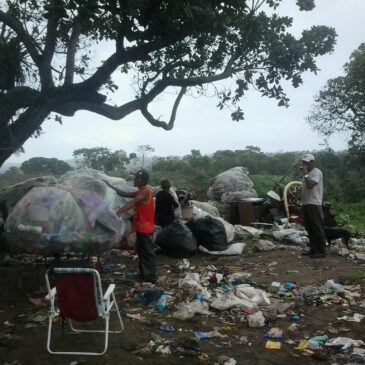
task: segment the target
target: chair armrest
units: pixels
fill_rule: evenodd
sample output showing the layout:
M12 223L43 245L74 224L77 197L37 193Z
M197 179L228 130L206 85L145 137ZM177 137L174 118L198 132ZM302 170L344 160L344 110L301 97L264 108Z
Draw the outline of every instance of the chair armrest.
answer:
M55 297L57 293L56 287L55 287L51 289L50 293L46 295L45 299L47 300L51 300L50 299Z
M115 288L115 284L110 284L105 293L103 299L106 300L108 299L114 290Z

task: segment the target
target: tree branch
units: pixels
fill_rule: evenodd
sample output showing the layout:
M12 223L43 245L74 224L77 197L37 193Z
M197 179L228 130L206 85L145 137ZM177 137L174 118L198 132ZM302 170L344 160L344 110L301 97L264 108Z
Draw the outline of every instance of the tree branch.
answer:
M41 62L41 57L38 51L36 44L33 39L19 21L8 14L0 10L0 20L10 28L16 33L20 40L25 46L31 57L39 69L43 68L42 67Z
M42 66L40 69L40 73L41 83L44 88L47 88L53 85L52 73L52 69L51 64L54 54L56 46L57 38L57 29L59 17L52 16L48 19L47 26L47 30L46 34L44 50L42 56Z
M127 103L119 107L108 105L99 100L93 102L85 95L84 99L81 94L79 101L71 102L67 102L52 108L53 111L66 116L72 116L77 110L86 110L97 113L114 120L118 120L123 118L127 115L137 110L143 110L151 124L160 126L166 129L166 126L173 124L173 120L168 123L164 122L159 122L156 124L156 120L149 114L148 115L147 106L155 97L163 92L168 86L173 86L182 88L175 103L176 109L187 87L200 85L221 80L231 76L234 72L238 72L238 69L232 69L228 68L228 69L219 74L211 76L182 79L179 79L164 78L156 82L153 88L148 93L133 101ZM72 91L76 92L77 88Z
M39 128L50 112L48 106L43 104L44 105L37 105L30 107L20 115L16 121L2 130L4 133L0 135L0 146L3 148L0 151L0 158L3 162L8 158L17 150L22 147L26 140L31 137L34 132Z
M171 130L174 126L174 124L176 117L177 110L182 98L186 92L186 88L184 86L180 91L174 103L169 122L168 123L166 122L155 119L152 115L147 109L148 105L147 103L143 103L141 108L141 112L142 114L151 125L158 127L160 127L166 130Z
M193 86L197 86L218 81L223 80L230 77L234 74L243 70L237 69L230 68L226 69L222 72L218 74L210 76L206 76L196 77L184 79L175 79L167 78L163 81L166 83L170 86L185 87Z
M184 38L183 34L175 34L169 38L160 39L144 44L130 47L124 50L115 53L108 58L91 77L83 82L80 86L89 89L97 90L107 81L118 66L131 62L149 60L149 53L169 46Z
M0 126L7 126L11 117L16 113L19 109L28 107L32 105L40 96L40 92L39 92L28 87L15 87L6 94L0 96Z
M75 57L76 52L80 35L80 26L78 18L76 18L74 22L69 44L67 51L66 65L66 69L64 85L71 85L73 82L74 75Z
M46 65L50 65L51 61L53 57L56 45L57 37L57 31L58 21L59 19L53 16L48 19L46 36L44 49L42 57L43 61Z

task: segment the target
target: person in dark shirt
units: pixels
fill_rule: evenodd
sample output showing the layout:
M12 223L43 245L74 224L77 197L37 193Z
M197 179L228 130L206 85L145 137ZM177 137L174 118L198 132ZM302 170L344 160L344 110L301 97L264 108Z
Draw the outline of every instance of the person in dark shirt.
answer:
M171 185L168 179L161 181L161 188L163 189L156 194L155 209L155 220L156 224L164 228L171 224L174 220L174 210L179 206L178 204L170 193L170 189Z

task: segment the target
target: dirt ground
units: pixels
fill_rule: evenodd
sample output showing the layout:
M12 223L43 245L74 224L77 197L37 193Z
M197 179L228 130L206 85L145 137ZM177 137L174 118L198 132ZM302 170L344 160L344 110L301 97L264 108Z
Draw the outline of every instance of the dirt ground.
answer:
M359 305L364 300L365 286L364 276L357 281L361 286L361 298L356 299L356 304L347 306L345 302L314 305L301 304L286 311L286 317L269 320L263 328L249 328L242 312L238 310L219 312L212 309L212 316L206 317L197 315L190 321L181 321L172 317L176 306L171 303L165 311L159 312L152 306L146 306L133 300L124 300L126 295L134 286L137 273L137 261L115 252L104 258L104 268L109 264L126 264L127 270L110 265L115 271L102 274L104 289L109 282L116 283L118 300L126 329L121 335L111 334L108 352L103 356L50 355L46 350L47 321L33 322L47 314L48 306L32 304L30 298L42 298L44 291L44 265L0 265L0 364L22 365L45 364L59 365L70 364L126 365L133 364L214 364L220 355L231 357L239 364L335 364L347 364L351 362L364 363L362 359L334 349L316 352L311 355L294 349L299 340L317 335L327 334L331 338L339 336L365 340L365 318L361 323L341 321L336 318L357 313L365 314L365 308ZM357 265L351 260L331 253L325 259L313 259L301 256L299 251L286 249L264 252L246 252L240 257L215 257L204 255L196 255L190 259L190 264L196 269L180 270L176 265L179 260L157 255L159 280L158 285L173 296L176 304L187 299L177 288L177 279L185 276L185 272L199 272L203 277L209 265L215 265L217 272L230 273L240 271L248 272L253 275L247 281L253 285L266 290L272 282L292 282L302 286L318 286L331 279L343 284L356 277L355 273L364 270L364 266ZM99 350L104 342L100 335L79 334L61 333L60 325L56 323L54 327L55 348ZM266 340L264 336L271 327L280 327L285 333L279 350L269 350L265 348ZM225 337L198 341L199 351L184 349L189 342L195 344L194 331L211 331L216 329ZM151 340L159 344L166 342L171 347L171 354L165 355L155 352L156 346L150 351L137 351L147 347ZM298 330L293 332L287 329L293 323L292 314L300 315ZM177 332L170 333L160 332L160 325L173 325ZM142 321L126 317L126 313L140 314L147 320ZM288 339L295 342L287 344Z

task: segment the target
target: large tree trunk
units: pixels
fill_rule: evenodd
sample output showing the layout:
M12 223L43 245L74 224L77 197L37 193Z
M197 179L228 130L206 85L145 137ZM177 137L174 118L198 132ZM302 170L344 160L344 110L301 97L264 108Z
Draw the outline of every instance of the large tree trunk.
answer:
M6 160L15 152L20 149L23 145L34 133L41 125L50 113L50 107L43 105L36 105L31 107L30 107L21 114L19 116L16 121L4 128L1 128L0 143L0 168Z

